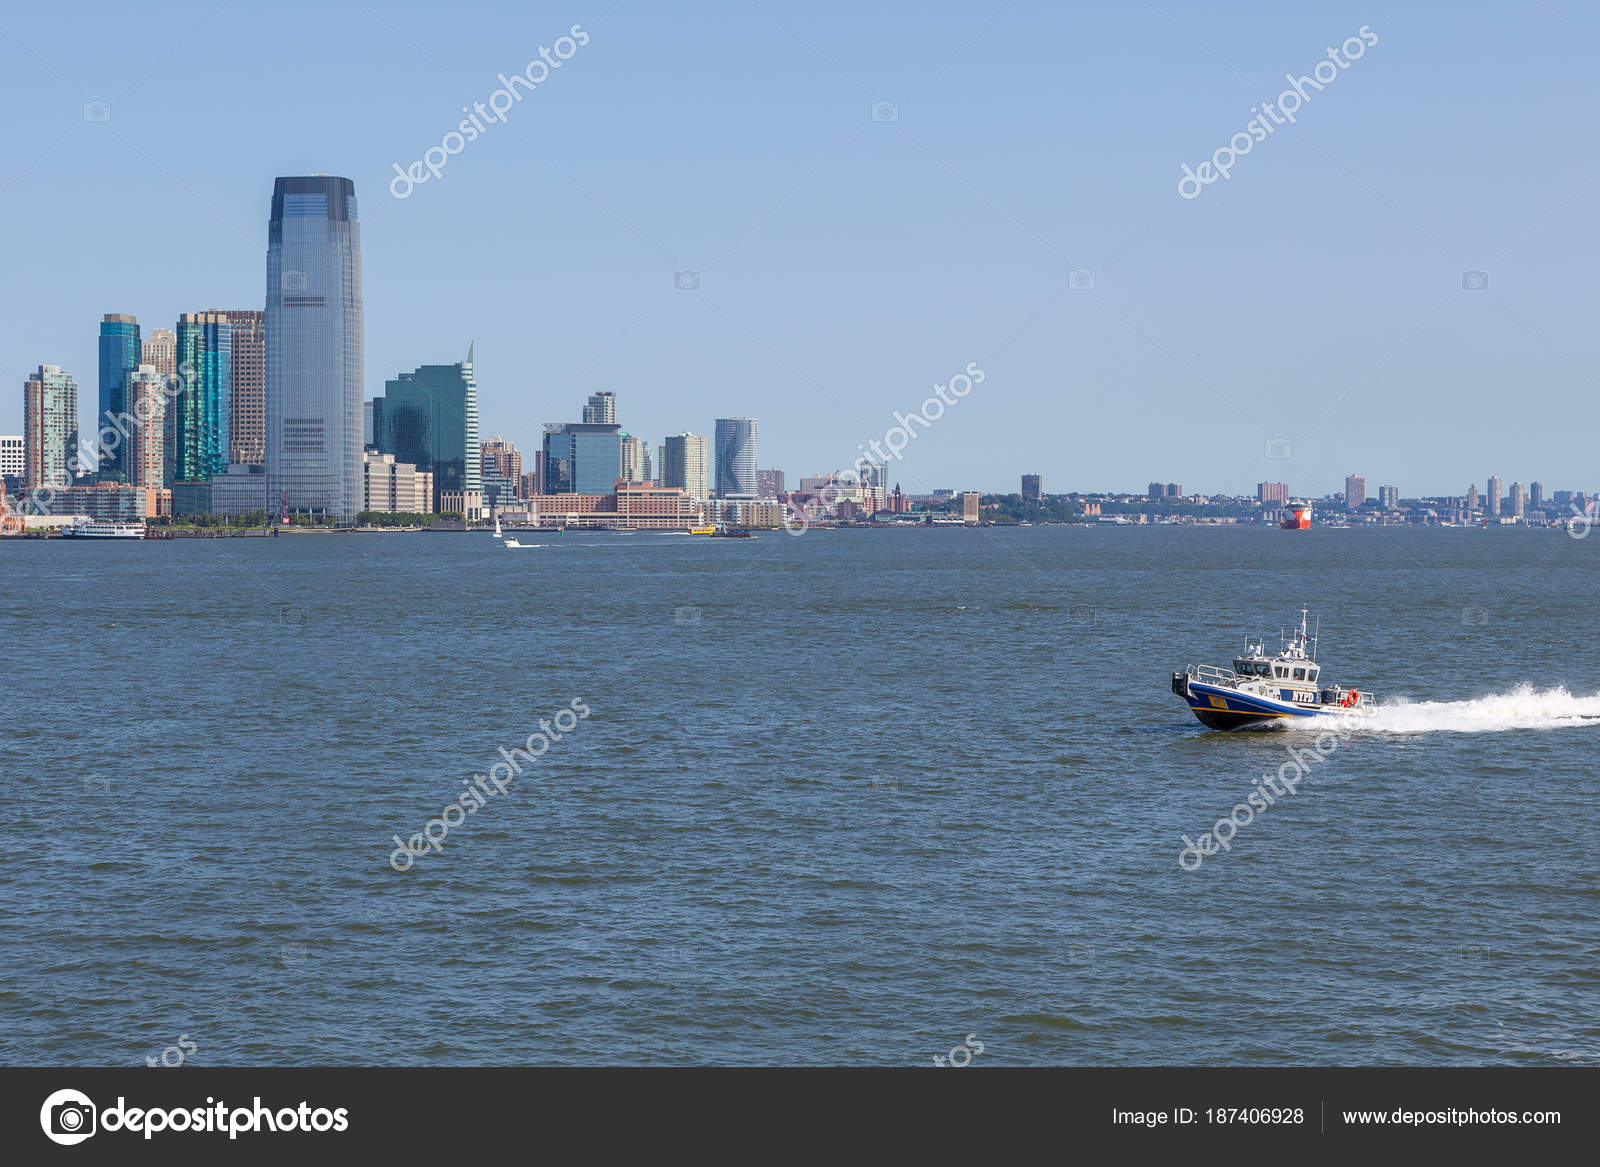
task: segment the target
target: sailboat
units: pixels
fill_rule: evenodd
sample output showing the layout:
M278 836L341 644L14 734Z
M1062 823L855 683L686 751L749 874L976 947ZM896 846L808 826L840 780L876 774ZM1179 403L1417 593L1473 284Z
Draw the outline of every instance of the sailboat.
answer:
M498 514L496 514L494 522L495 522L493 534L495 538L499 539L504 537Z

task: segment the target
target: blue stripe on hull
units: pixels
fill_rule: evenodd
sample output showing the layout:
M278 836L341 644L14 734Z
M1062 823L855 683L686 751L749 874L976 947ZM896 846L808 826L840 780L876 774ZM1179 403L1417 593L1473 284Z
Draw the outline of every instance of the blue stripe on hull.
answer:
M1191 681L1189 685L1188 703L1195 712L1253 715L1263 718L1312 717L1319 715L1320 710L1273 701ZM1225 703L1220 707L1213 702L1213 696Z

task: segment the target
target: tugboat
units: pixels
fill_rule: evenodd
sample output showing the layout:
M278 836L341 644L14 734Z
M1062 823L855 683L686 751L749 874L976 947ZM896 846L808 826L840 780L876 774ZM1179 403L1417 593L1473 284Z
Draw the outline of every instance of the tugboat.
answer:
M1295 502L1287 505L1280 525L1283 530L1306 530L1311 528L1311 506L1309 502Z
M1299 625L1282 643L1279 653L1268 656L1261 638L1247 639L1245 651L1233 661L1233 669L1199 665L1172 674L1172 692L1184 699L1202 725L1219 730L1232 730L1279 721L1369 711L1377 704L1370 693L1319 683L1320 665L1316 663L1316 636L1308 631L1308 610L1303 608Z

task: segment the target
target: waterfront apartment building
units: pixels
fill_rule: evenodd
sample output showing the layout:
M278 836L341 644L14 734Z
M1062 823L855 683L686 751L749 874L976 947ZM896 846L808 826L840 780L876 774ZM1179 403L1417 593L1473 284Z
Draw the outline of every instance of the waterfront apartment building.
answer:
M359 214L353 183L348 178L317 175L276 178L269 221L265 314L266 376L266 468L272 504L289 512L352 521L361 507L364 316Z
M1510 487L1509 502L1511 515L1519 520L1526 517L1527 508L1524 484L1517 482L1513 482Z
M757 494L757 451L758 427L755 418L721 418L715 420L716 492L719 498L756 498Z
M58 516L85 516L97 521L137 521L165 513L160 504L163 492L116 482L101 482L93 484L79 484L55 491L43 503L45 513Z
M363 510L378 513L432 513L434 492L432 474L409 463L398 462L392 454L365 452L363 460Z
M1345 504L1347 509L1354 510L1359 508L1366 502L1366 482L1364 476L1358 474L1347 476L1345 483Z
M1466 498L1466 508L1469 513L1481 510L1481 501L1479 493L1475 483L1470 485Z
M780 469L757 470L757 496L762 499L779 499L785 492L785 473Z
M1259 503L1281 506L1289 501L1289 488L1286 482L1263 482L1258 484L1257 499Z
M482 495L483 450L479 438L478 404L471 349L466 361L448 365L425 365L386 382L384 396L373 403L377 450L432 475L433 501L428 510L437 513L462 509L445 505L445 493Z
M649 444L645 439L624 433L621 437L621 478L629 482L649 483L654 481Z
M232 327L226 315L218 310L182 314L177 324L177 368L174 466L173 481L203 481L226 471L230 455L232 391Z
M579 422L546 424L542 445L543 493L550 495L578 494L599 495L610 492L622 474L622 444L620 426L615 423Z
M1021 479L1021 497L1023 502L1039 503L1042 498L1042 477L1038 474L1022 474Z
M582 419L585 424L607 425L618 424L618 418L615 394L609 391L601 391L590 396L583 410Z
M169 486L166 459L167 414L169 405L168 379L149 363L142 363L127 377L126 407L131 419L124 463L128 482L132 485L158 491Z
M265 466L266 409L265 312L250 310L227 310L225 314L232 330L230 463Z
M710 497L710 469L707 437L686 432L667 437L662 448L660 472L660 485L684 489L691 498L700 501Z
M97 430L98 470L101 475L127 474L125 433L127 426L125 419L128 409L126 398L127 379L141 363L141 347L139 326L134 315L104 314L98 336L98 399Z
M1399 508L1399 491L1396 485L1382 485L1380 489L1380 504L1384 510L1394 510Z
M1486 496L1486 511L1493 516L1501 515L1502 503L1502 480L1496 476L1491 476L1488 481Z
M24 384L24 476L26 489L63 489L72 485L79 472L78 394L75 380L58 365L40 365Z
M513 506L521 497L522 463L521 453L514 444L496 435L489 440L480 444L480 468L481 486L486 506L492 510Z
M586 527L616 527L634 529L683 530L702 524L706 507L680 488L628 482L619 478L610 493L537 494L527 500L530 509L541 524Z
M1182 489L1180 483L1165 483L1153 482L1148 484L1147 491L1147 496L1153 499L1168 498L1182 498Z
M965 492L962 496L962 514L963 522L970 525L979 524L981 512L981 496L979 492Z
M1542 483L1535 481L1529 484L1529 505L1532 509L1537 510L1543 507L1545 501Z

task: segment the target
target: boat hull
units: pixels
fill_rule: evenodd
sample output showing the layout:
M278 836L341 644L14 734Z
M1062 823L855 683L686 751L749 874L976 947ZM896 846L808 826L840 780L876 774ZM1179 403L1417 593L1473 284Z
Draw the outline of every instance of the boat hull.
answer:
M1348 711L1340 707L1302 706L1224 687L1191 680L1180 694L1203 725L1216 730L1233 730L1283 721L1298 721Z

